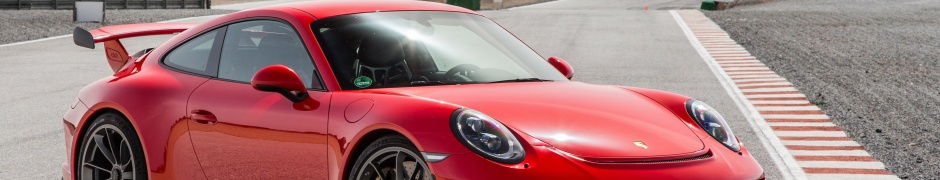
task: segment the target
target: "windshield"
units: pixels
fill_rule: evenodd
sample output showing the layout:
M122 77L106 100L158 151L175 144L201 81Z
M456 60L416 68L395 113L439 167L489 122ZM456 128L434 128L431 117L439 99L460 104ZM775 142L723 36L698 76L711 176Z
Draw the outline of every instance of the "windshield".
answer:
M502 28L490 20L477 15L449 12L415 11L404 11L400 12L381 12L346 15L316 21L312 27L339 83L343 89L355 89L435 85L535 81L564 81L568 80L536 53Z

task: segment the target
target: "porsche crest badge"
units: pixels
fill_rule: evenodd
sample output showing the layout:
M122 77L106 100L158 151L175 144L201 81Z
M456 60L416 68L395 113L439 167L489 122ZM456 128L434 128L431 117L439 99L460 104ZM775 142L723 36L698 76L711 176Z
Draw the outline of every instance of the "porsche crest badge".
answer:
M638 147L645 149L648 149L648 145L641 141L636 141L632 142Z

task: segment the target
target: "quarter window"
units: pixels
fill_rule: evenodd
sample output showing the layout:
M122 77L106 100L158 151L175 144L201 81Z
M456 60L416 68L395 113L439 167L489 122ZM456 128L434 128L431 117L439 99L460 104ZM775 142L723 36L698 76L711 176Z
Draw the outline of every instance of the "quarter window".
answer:
M217 29L201 35L184 43L173 50L164 58L164 64L180 70L203 75L211 76L215 75L213 65L210 65L210 56L214 47L217 47L216 40L220 30Z
M268 20L257 20L233 24L228 26L220 56L218 77L222 79L244 82L249 82L256 72L262 68L272 65L280 64L290 67L299 75L308 89L322 89L320 82L311 59L295 30L290 26L280 22Z

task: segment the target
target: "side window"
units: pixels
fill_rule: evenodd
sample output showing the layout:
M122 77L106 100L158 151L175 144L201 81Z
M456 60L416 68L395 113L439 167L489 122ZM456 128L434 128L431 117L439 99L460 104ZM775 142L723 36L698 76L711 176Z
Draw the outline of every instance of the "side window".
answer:
M215 75L215 66L210 65L210 56L214 47L218 48L216 44L216 40L219 35L220 29L217 29L201 35L198 37L192 39L172 50L165 58L163 62L169 66L181 70L198 74L213 76Z
M299 75L308 89L322 89L315 67L302 41L291 26L280 22L268 20L257 20L233 24L228 26L220 57L218 78L242 82L249 82L256 72L262 68L272 65L281 64L290 67Z

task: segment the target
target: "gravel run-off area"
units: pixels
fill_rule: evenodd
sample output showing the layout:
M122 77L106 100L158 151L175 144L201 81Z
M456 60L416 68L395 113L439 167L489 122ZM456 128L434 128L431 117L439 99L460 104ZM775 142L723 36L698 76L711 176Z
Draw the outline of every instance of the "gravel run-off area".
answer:
M235 11L228 10L188 9L150 9L148 10L106 10L105 22L101 23L79 23L73 22L73 14L71 10L0 10L0 44L5 44L56 36L71 34L76 26L91 30L102 26L135 23L156 22L191 17L231 13Z
M723 11L704 12L749 51L776 72L788 79L815 104L824 110L836 124L844 128L849 136L863 145L873 156L886 164L888 170L905 179L935 179L940 177L940 0L766 0Z

